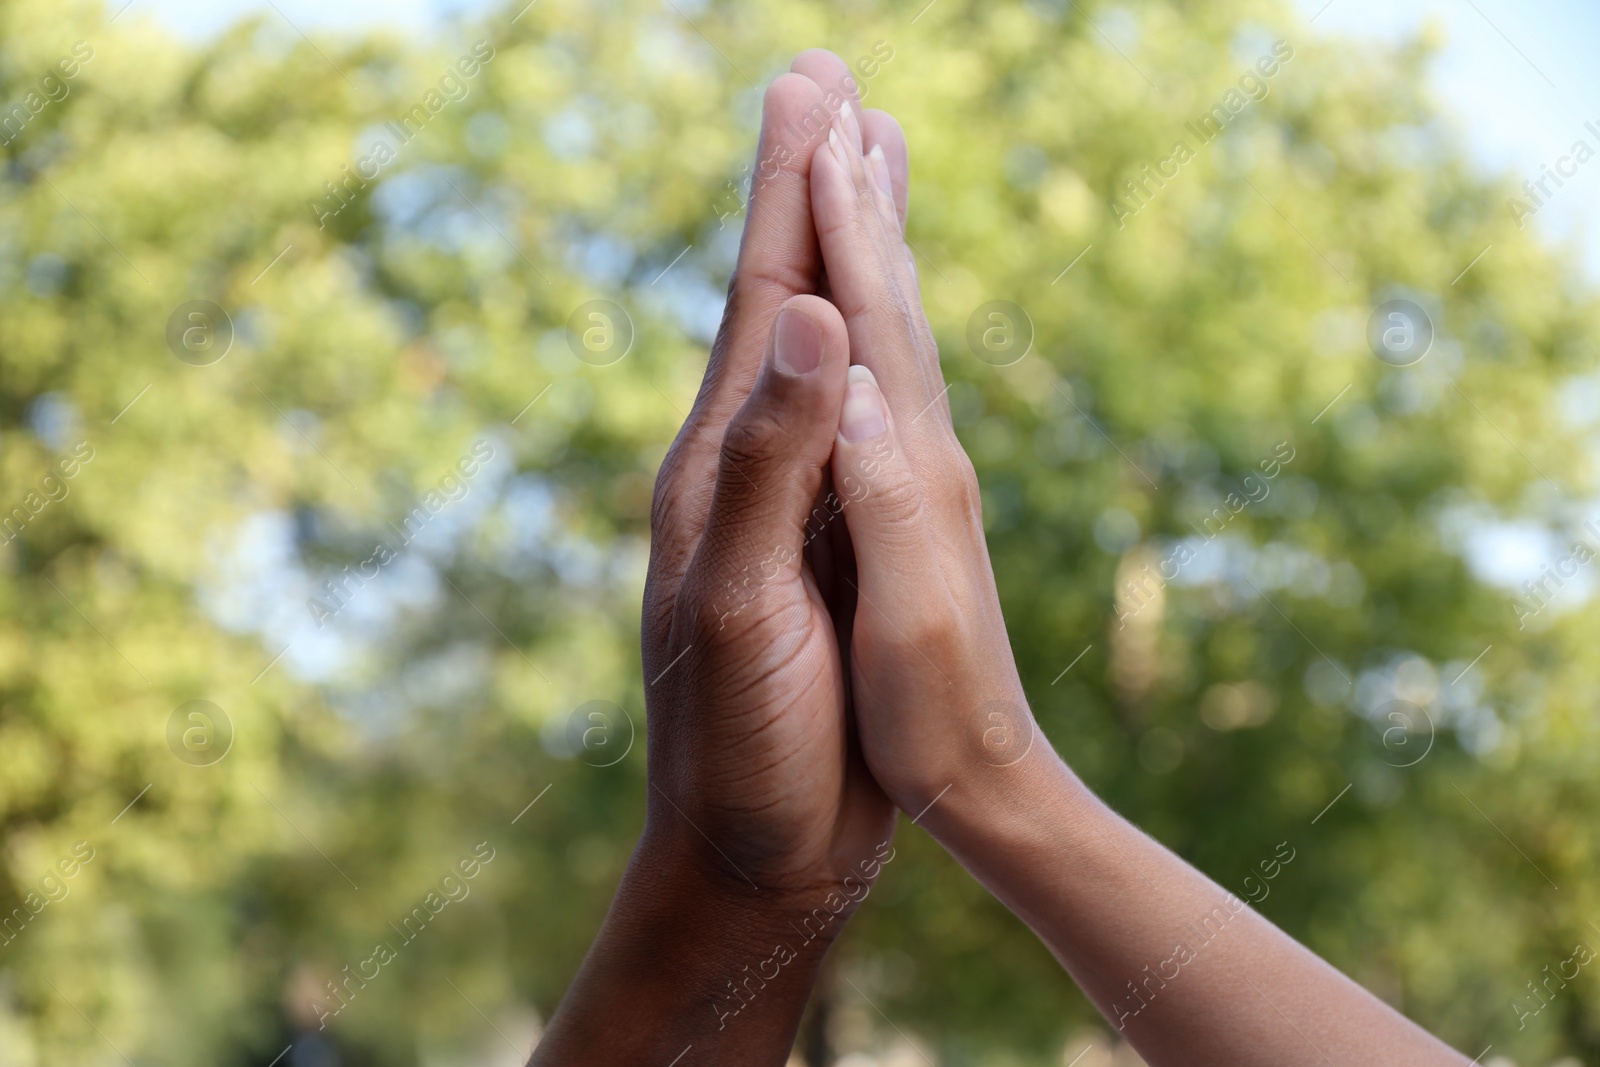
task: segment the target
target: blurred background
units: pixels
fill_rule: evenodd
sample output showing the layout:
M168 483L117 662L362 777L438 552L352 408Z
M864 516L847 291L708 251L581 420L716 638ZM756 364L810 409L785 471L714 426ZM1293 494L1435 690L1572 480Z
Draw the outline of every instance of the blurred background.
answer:
M1115 807L1428 1029L1499 1067L1600 1062L1600 776L1595 775L1600 411L1599 12L1577 0L1086 2L1059 0L553 0L449 3L0 0L0 1065L521 1065L587 948L642 823L644 719L637 632L652 481L700 379L741 230L763 87L803 47L832 47L907 131L913 160L912 241L960 435L980 472L991 549L1024 684L1052 743ZM855 1067L1122 1067L1135 1063L1032 936L914 826L902 825L896 858L829 959L795 1063Z

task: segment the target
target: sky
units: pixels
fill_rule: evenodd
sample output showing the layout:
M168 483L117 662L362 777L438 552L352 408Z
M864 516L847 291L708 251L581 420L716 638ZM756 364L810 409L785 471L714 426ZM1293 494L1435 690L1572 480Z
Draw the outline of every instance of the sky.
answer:
M1490 173L1510 173L1520 181L1542 177L1542 165L1554 165L1580 137L1600 149L1600 136L1585 132L1585 124L1592 121L1600 130L1600 70L1592 55L1600 39L1600 4L1592 0L1331 0L1296 0L1317 31L1360 39L1392 40L1414 32L1431 18L1443 29L1446 43L1432 71L1432 86L1440 105L1455 119L1478 162ZM1537 212L1531 224L1551 243L1574 241L1581 247L1590 279L1600 280L1600 160L1589 163Z
M1348 38L1355 44L1405 39L1431 19L1442 29L1446 43L1431 74L1439 104L1456 120L1478 162L1489 173L1510 173L1517 181L1540 178L1582 136L1600 147L1600 136L1585 133L1586 121L1600 129L1600 68L1592 59L1600 37L1600 4L1593 0L1292 0L1317 33ZM303 32L359 31L379 26L425 35L458 19L505 7L501 0L133 0L132 16L153 19L185 38L204 40L245 15L273 11ZM1530 223L1551 243L1573 242L1580 250L1589 277L1600 282L1600 158L1584 167L1538 210ZM700 8L703 3L678 0L679 8ZM120 9L129 0L108 0L108 8Z

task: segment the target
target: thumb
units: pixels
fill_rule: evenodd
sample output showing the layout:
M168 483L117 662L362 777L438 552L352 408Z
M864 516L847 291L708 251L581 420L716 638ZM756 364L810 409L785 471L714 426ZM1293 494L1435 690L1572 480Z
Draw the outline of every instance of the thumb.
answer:
M862 365L850 366L834 447L833 468L835 481L850 503L844 510L856 560L861 598L867 603L856 611L878 611L898 626L923 618L940 607L941 570L925 512L921 487L901 445L887 404L871 370Z
M759 375L745 403L728 423L722 440L712 501L692 572L715 586L762 584L799 573L806 528L833 449L849 356L847 331L839 312L828 302L813 295L796 295L784 303L774 321Z

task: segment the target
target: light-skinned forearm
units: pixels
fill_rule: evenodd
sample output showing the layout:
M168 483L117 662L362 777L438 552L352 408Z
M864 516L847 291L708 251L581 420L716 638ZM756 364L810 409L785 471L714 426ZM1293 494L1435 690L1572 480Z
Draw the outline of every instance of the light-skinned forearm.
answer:
M1229 893L1106 807L1050 751L1036 751L1016 766L987 772L964 791L959 782L923 823L1000 899L1034 929L1114 1027L1154 1067L1208 1065L1364 1064L1461 1065L1467 1061L1269 923L1237 896Z
M832 460L834 472L858 472L870 489L843 510L857 567L859 602L851 633L852 700L863 752L876 781L1043 938L1103 1012L1152 1065L1461 1064L1465 1062L1105 807L1082 786L1034 731L1005 630L981 519L981 490L950 419L937 345L922 310L915 261L903 240L902 205L890 156L900 157L895 137L881 144L847 106L812 159L810 192L828 283L848 328L852 357ZM1010 315L995 312L984 337L1013 338ZM1006 340L992 354L1021 359Z

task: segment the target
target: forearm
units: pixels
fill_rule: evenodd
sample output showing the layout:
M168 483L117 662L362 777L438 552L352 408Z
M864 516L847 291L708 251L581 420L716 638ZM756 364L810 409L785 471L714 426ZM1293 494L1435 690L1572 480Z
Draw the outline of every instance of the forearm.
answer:
M681 844L653 841L647 833L636 851L599 935L533 1056L530 1067L591 1067L723 1063L780 1067L786 1062L819 964L846 916L808 923L804 902L783 900L713 872L701 871Z
M1465 1060L1289 937L1246 905L1111 811L1047 750L970 789L965 799L953 792L929 826L973 873L1038 933L1103 1013L1152 1066L1203 1064L1465 1064Z

